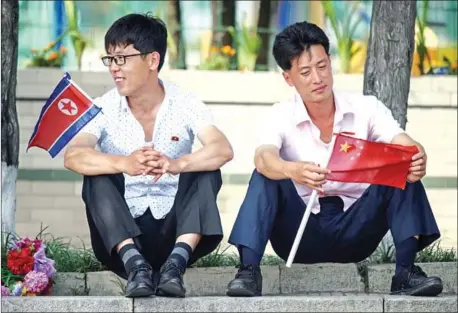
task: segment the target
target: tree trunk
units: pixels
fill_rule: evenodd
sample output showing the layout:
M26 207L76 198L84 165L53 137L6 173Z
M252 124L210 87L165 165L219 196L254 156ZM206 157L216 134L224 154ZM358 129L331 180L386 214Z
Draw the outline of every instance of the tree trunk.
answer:
M271 23L270 24L272 13L276 12L278 5L278 1L270 0L272 1L260 1L260 6L258 20L257 25L258 33L261 39L261 47L258 54L255 67L260 66L264 67L267 69L270 52L270 33L266 30L270 29Z
M184 32L182 22L182 14L181 16L182 10L180 0L176 0L175 3L175 7L177 23L178 28L177 35L178 40L177 41L177 45L178 59L180 64L180 68L185 69L187 69L186 62L186 47L184 37Z
M222 26L225 27L231 26L235 27L236 14L235 10L236 6L235 0L222 0ZM222 45L228 45L233 46L233 40L231 35L229 32L225 32L222 38Z
M167 18L168 26L170 30L170 35L173 39L176 45L176 55L172 55L171 62L174 68L186 68L184 60L186 59L185 52L186 54L183 38L183 32L181 22L181 8L179 0L173 0L168 2L167 14Z
M395 119L400 123L401 127L405 129L407 121L407 109L410 86L411 69L413 60L416 10L416 1L408 1L374 0L373 4L370 31L365 68L363 93L375 96L390 109ZM386 259L394 260L395 248L391 232L389 230L378 247ZM385 252L387 247L393 248L390 253Z
M405 129L407 121L407 109L410 84L411 71L415 44L414 39L415 33L416 1L408 1L375 0L373 4L370 31L365 69L363 93L376 96L382 102L391 110L395 119L400 123L401 127Z
M1 102L1 163L2 180L1 184L2 206L2 233L7 232L15 232L16 191L16 183L18 167L19 145L19 130L16 107L16 91L17 69L18 47L18 32L19 2L16 0L2 0L1 5L1 16L2 20L1 35L1 85L2 89Z

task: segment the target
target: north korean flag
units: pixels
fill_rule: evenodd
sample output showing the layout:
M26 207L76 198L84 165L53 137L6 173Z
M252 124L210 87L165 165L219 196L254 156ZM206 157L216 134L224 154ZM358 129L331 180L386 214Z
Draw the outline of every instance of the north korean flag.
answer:
M27 152L30 147L38 147L45 150L54 158L69 142L79 131L102 110L93 103L92 99L73 82L69 73L66 73L56 87L43 107L27 147Z

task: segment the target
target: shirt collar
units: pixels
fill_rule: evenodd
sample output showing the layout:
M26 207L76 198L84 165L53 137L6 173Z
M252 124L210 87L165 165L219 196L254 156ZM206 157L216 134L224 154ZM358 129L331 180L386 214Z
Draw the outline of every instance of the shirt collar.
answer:
M160 79L159 78L159 83L163 86L165 95L164 97L163 104L166 104L163 106L166 106L168 102L168 96L169 92L168 88L167 83L166 83ZM119 93L116 89L116 91L120 97L120 106L122 110L126 111L126 109L130 109L128 105L127 98L128 97L119 95Z
M345 115L354 113L351 105L346 98L342 96L337 92L333 91L334 96L334 100L336 108L335 115L335 122L341 121ZM302 99L300 95L296 92L294 96L295 110L294 114L296 125L298 125L303 122L312 121L306 109Z

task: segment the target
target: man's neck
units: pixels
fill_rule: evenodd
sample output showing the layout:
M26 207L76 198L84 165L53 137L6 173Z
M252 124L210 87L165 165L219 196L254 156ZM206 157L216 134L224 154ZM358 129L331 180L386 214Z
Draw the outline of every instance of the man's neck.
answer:
M127 98L128 103L130 107L133 111L153 111L160 106L164 99L165 95L165 91L162 85L157 80L154 84L147 86L137 93L129 96Z
M332 96L330 97L324 101L318 103L316 102L310 102L304 103L305 106L310 117L312 121L323 122L330 120L333 120L335 109L334 97Z

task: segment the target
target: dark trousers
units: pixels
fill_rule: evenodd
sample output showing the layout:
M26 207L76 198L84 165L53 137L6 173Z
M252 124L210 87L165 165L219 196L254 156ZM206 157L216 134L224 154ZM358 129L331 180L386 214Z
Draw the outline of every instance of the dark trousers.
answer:
M391 230L395 245L412 236L419 235L419 251L439 238L440 234L422 183L407 183L405 190L384 186L370 185L363 194L348 210L344 212L342 199L336 196L320 197L320 213L310 215L293 263L324 263L328 262L345 263L359 262L370 256L375 250L387 232ZM287 260L298 229L305 211L306 205L299 196L292 180L270 180L255 170L249 183L248 190L237 217L228 242L236 246L243 245L262 255L269 239L276 254L283 259Z
M223 238L222 226L216 200L217 196L222 184L221 171L216 171L184 173L180 175L177 193L172 208L164 219L156 220L149 209L141 216L134 219L131 214L124 198L125 185L123 174L88 176L84 177L82 194L85 204L92 245L96 258L111 270L123 278L127 278L123 264L115 248L117 244L129 238L133 239L142 254L155 270L159 269L172 251L177 238L182 234L197 233L203 235L189 261L189 265L193 263L198 259L214 251Z

